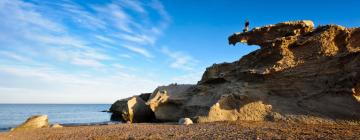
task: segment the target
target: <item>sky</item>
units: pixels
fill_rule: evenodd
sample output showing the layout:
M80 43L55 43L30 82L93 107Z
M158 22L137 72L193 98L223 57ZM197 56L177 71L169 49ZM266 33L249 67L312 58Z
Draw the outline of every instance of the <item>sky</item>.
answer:
M251 0L247 1L231 0L85 0L0 0L0 103L112 103L118 99L124 98L138 94L151 92L158 86L174 83L183 84L194 84L200 80L205 69L215 63L230 62L236 61L249 52L256 50L259 46L247 46L242 44L234 46L228 46L227 37L233 33L242 31L243 25L247 18L250 22L250 28L286 21L307 19L314 21L315 25L338 24L347 27L356 27L360 25L359 1L353 0L344 0L340 1L330 0L323 1L307 0L298 1L278 0Z

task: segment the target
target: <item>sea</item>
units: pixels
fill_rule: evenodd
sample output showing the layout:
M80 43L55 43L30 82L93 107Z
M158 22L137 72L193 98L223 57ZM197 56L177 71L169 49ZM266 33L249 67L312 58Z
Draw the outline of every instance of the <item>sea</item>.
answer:
M110 108L111 104L0 104L0 131L7 131L16 126L24 122L28 118L34 115L39 115L43 114L48 115L49 123L59 123L65 125L79 125L94 124L98 124L110 122L111 113L104 112Z

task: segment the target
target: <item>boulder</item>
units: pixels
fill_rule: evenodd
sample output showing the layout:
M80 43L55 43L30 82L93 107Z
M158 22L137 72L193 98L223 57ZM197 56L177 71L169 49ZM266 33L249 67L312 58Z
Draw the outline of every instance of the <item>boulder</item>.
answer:
M172 85L158 87L151 95L149 100L148 100L146 104L150 106L151 109L155 114L156 119L162 121L175 121L179 120L179 118L183 117L184 113L182 109L178 108L187 101L190 97L191 96L186 93L191 90L194 85L184 85L170 84Z
M35 129L40 128L48 128L49 126L48 120L48 116L46 115L36 115L34 116L33 116L27 119L25 122L18 126L12 129L12 131L27 130Z
M146 105L144 100L138 96L134 96L129 98L116 101L111 107L109 111L113 113L111 119L114 120L119 120L125 122L129 121L130 122L132 123L137 122L148 122L154 120L154 114L148 105Z
M178 124L183 125L189 125L193 124L193 121L189 118L180 118L178 122Z

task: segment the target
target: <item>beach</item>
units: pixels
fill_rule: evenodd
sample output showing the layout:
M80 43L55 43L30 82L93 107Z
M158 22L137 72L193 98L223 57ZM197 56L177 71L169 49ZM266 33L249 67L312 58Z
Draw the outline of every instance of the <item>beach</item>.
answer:
M251 122L244 121L240 122L225 122L205 123L189 125L179 125L172 123L156 123L120 124L91 126L75 126L59 128L45 128L14 132L0 132L0 140L26 140L30 139L35 140L57 140L61 139L65 140L80 140L84 139L97 140L126 139L357 139L360 133L360 126L356 125L316 125L296 124L281 122Z
M319 140L360 140L360 12L358 12L360 1L308 1L294 2L282 0L263 1L259 0L243 1L173 0L0 0L0 140L145 140L149 139L174 140L248 140Z
M68 125L81 125L103 123L110 121L111 114L106 112L101 111L106 110L110 107L110 104L0 104L0 131L5 131L15 127L22 123L28 118L34 115L38 115L45 114L49 116L49 123L53 124L58 123Z

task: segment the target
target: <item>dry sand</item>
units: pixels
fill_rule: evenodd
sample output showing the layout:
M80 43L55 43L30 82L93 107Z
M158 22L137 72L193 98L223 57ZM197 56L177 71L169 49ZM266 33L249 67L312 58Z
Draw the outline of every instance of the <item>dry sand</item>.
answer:
M121 124L97 126L82 126L58 128L45 128L33 130L16 132L4 132L0 133L0 140L6 140L10 139L19 140L35 140L40 139L47 140L56 139L77 140L88 139L92 140L123 139L359 139L360 130L360 126L356 125L315 125L293 124L284 123L262 122L219 122L217 123L209 123L189 125L190 126L171 124L151 124L147 123L137 124Z

